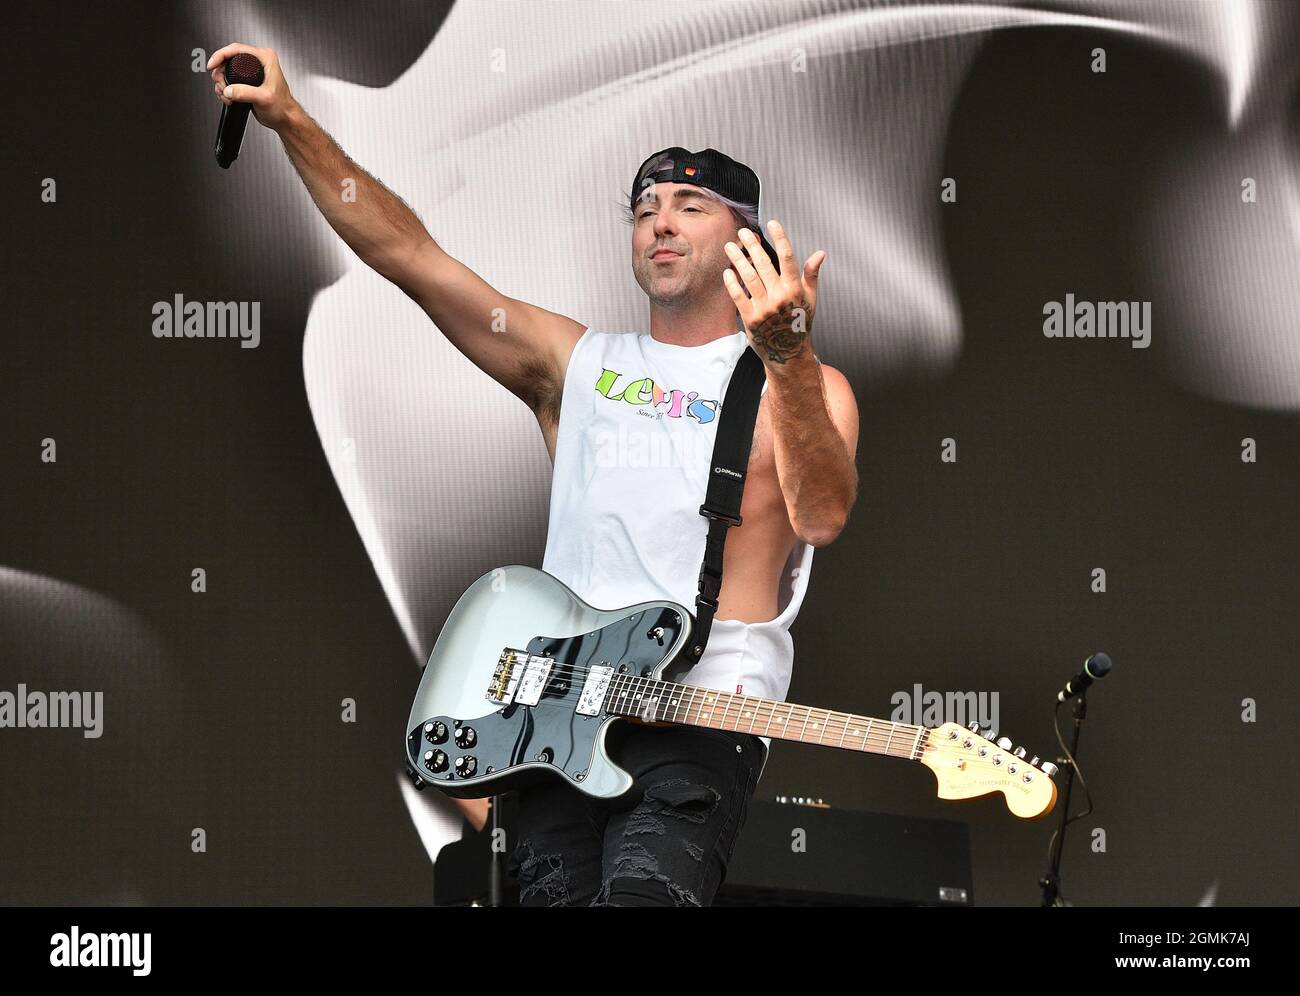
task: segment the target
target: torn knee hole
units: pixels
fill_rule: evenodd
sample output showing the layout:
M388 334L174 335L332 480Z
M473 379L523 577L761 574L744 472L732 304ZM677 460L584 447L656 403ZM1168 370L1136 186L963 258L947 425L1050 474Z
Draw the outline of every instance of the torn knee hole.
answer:
M520 848L527 851L527 855L517 862L517 879L519 886L521 899L537 893L542 893L553 899L567 902L569 876L564 867L562 854L546 854L538 855L530 842L525 841L520 844Z
M674 779L646 788L642 806L649 807L651 812L661 813L692 822L704 822L716 809L721 799L720 794L710 786L691 782L685 779Z
M647 875L632 875L616 876L605 882L594 905L617 906L701 906L699 899L693 892L678 885L664 875L656 873Z

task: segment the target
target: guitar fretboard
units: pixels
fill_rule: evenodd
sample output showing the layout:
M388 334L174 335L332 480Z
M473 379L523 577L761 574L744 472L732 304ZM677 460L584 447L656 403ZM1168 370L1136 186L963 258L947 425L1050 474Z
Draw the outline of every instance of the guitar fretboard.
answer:
M929 730L925 727L766 699L728 693L723 691L629 675L617 675L611 682L605 698L605 713L651 721L690 725L919 760Z

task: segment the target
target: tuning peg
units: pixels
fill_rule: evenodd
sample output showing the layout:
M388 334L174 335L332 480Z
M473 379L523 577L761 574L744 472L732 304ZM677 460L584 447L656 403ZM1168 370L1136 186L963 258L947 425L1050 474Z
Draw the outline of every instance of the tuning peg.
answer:
M1025 748L1021 747L1016 747L1013 752L1016 757L1020 758L1024 758L1026 754Z
M998 747L1004 750L1009 750L1012 745L1012 741L1008 738L1004 736L999 738L996 742Z
M1055 775L1059 769L1056 765L1050 762L1042 762L1041 769L1049 778Z
M979 725L978 721L973 721L968 725L968 729L972 732L979 733Z
M1039 764L1039 758L1036 754L1030 761L1031 765L1037 767Z

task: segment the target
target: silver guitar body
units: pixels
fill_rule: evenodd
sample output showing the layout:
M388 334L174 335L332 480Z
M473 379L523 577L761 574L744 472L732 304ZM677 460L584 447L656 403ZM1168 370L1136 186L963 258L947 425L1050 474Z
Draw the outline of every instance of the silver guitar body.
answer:
M653 601L615 609L591 607L552 575L530 567L513 565L492 570L475 581L458 599L428 659L409 716L405 749L407 772L418 788L431 784L453 796L470 799L494 795L542 778L562 778L591 797L616 800L634 789L634 779L609 757L606 738L620 716L610 711L611 704L624 705L636 699L637 677L676 681L690 666L682 662L695 623L690 611L671 601Z

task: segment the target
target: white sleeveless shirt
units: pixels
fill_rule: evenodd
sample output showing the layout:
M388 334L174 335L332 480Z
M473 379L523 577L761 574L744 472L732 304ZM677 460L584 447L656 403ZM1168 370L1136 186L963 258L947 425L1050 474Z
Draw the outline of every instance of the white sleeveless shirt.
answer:
M547 543L542 568L596 608L611 609L650 600L672 600L694 612L708 523L698 510L706 495L716 430L730 377L748 341L743 329L695 348L661 343L648 334L599 332L588 328L575 345L565 375L551 490ZM809 577L814 547L797 539L778 582L776 618L756 624L715 618L703 656L684 677L685 683L750 696L784 700L791 681L794 642L788 630L801 605Z

